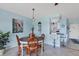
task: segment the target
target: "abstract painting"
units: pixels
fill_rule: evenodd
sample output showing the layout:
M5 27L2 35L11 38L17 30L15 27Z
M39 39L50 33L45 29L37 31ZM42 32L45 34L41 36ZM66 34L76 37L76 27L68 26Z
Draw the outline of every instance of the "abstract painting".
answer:
M12 24L12 32L15 33L19 33L23 32L23 21L18 19L13 18L12 21L13 19Z
M50 35L52 33L56 33L58 30L58 25L56 19L50 19Z

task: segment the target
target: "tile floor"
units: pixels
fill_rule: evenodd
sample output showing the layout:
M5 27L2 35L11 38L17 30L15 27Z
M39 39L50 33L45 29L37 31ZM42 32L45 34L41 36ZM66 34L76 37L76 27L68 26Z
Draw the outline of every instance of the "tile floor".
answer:
M79 56L79 51L77 50L72 49L70 46L68 47L55 48L53 48L53 47L49 45L45 45L45 51L41 53L42 52L39 52L39 56ZM17 56L17 47L12 48L7 50L6 51L4 55L5 56ZM24 56L26 56L26 53L24 51ZM32 56L35 56L33 53ZM78 49L78 48L77 47L77 49Z

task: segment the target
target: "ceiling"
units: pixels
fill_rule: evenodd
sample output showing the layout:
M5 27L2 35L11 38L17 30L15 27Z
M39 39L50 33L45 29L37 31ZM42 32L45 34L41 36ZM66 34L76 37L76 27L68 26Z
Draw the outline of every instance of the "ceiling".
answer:
M74 20L75 19L79 19L79 3L60 3L57 5L56 6L52 3L0 3L0 9L3 9L11 12L25 16L32 18L32 8L35 8L35 17L37 18L43 16L51 15L58 14L68 17L70 19Z

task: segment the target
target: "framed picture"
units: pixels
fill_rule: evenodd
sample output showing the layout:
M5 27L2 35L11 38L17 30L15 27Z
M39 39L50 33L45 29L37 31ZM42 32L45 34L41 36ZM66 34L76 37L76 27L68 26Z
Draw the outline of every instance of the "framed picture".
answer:
M58 25L56 19L50 19L50 35L52 33L56 33L58 29Z
M12 21L12 32L15 33L19 33L23 32L23 22L24 21L20 20L13 18Z

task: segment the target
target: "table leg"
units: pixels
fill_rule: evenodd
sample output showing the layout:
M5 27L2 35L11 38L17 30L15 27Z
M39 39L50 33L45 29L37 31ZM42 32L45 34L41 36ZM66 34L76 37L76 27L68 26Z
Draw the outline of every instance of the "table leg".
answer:
M22 53L21 51L21 56L23 56L23 45L21 45Z
M44 51L44 39L43 41L43 53Z
M36 50L36 56L38 56L38 47Z
M41 56L43 53L43 42L41 42Z

